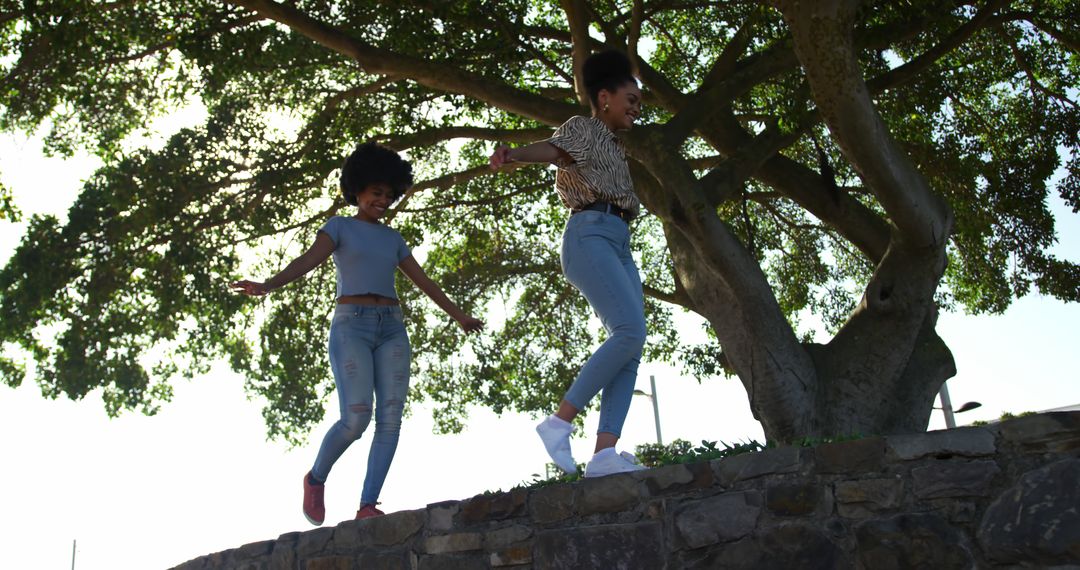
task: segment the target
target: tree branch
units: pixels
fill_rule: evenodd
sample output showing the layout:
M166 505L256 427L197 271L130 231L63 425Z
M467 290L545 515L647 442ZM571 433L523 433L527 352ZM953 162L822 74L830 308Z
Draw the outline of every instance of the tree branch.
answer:
M489 165L484 164L458 172L445 175L415 184L412 188L413 192L429 189L438 189L445 190L462 183L472 180L481 176L494 174Z
M665 292L643 283L642 288L645 295L664 302L692 310L692 302L685 291L681 291L676 288L676 291L671 293Z
M973 36L976 32L993 24L992 15L1010 0L993 0L981 9L969 20L955 30L939 43L910 61L867 82L868 88L872 91L881 92L911 80L926 70L943 57L957 48Z
M1056 40L1066 47L1070 51L1074 54L1080 54L1080 38L1071 36L1040 19L1033 18L1028 20L1031 24Z
M818 173L795 161L780 154L774 154L754 173L753 177L795 201L819 219L835 228L874 262L879 262L889 247L890 231L888 223L876 213L846 193L832 190ZM752 145L752 137L738 122L733 114L717 115L703 130L707 140L722 153L735 157L743 149Z
M842 151L873 192L909 245L916 248L943 248L951 231L952 215L948 206L931 188L906 155L897 145L877 112L861 72L852 40L852 29L858 0L837 0L832 2L807 4L789 0L773 0L780 8L792 34L797 55L802 63L820 112Z
M744 65L736 66L727 60L742 52L738 40L734 39L728 46L732 51L725 50L717 59L705 80L694 94L685 98L676 114L665 126L666 133L672 144L680 144L696 129L705 124L713 113L727 108L730 103L753 87L797 66L798 61L793 51L785 48L774 48L748 58ZM739 31L749 35L749 28L745 26ZM733 72L728 69L729 65L733 65Z
M761 169L770 159L802 137L816 121L813 115L801 122L800 127L789 132L784 132L772 124L758 135L749 140L749 144L741 145L736 153L730 156L701 179L702 186L711 197L714 206L733 199L748 179Z
M435 90L462 94L487 103L507 111L551 125L558 125L580 110L577 106L557 102L463 70L443 62L421 59L372 46L293 7L270 0L227 0L233 4L244 7L281 24L331 50L355 61L368 73L404 77Z
M533 45L522 40L514 30L509 28L505 20L500 18L496 21L499 31L528 52L537 60L556 75L563 78L567 84L572 86L576 83L573 74L568 72L550 59ZM516 25L516 28L523 29L524 25ZM540 91L543 96L549 96L542 91Z
M472 207L489 205L501 202L512 197L521 195L531 193L544 188L550 187L550 182L544 182L525 186L509 193L489 198L478 200L452 200L440 204L419 208L407 209L397 208L396 212L413 213L432 211L460 207Z
M771 128L752 138L740 127L744 135L740 143L726 146L735 150L726 161L713 160L713 164L705 165L714 169L702 179L702 186L713 195L713 203L717 204L735 197L738 187L730 182L739 182L755 172L760 180L764 171L760 167L778 169L789 174L782 176L765 175L770 186L784 189L784 193L820 219L837 229L875 263L883 257L888 241L888 227L878 216L857 202L845 197L847 191L832 198L846 205L840 208L850 214L841 216L828 214L837 210L838 203L822 203L818 200L808 202L807 198L816 194L794 191L814 182L806 175L813 176L807 169L803 175L795 173L806 168L777 155L777 160L771 160L772 155L792 143L820 120L820 116L813 113L804 117L793 131L784 135L771 133ZM947 53L941 46L948 45L950 51L978 30L989 27L996 22L992 19L984 17L977 26L962 26L941 44L905 65L885 73L867 82L868 89L875 95L911 80ZM732 123L727 129L734 130L736 125ZM730 183L726 186L718 183L722 181ZM736 166L741 161L742 168Z
M487 164L467 169L463 171L449 174L414 184L404 195L394 208L387 211L384 217L387 222L393 219L399 211L405 211L405 207L412 197L421 191L433 188L445 190L459 184L472 180L481 176L494 174Z
M739 56L746 51L753 39L753 32L756 27L761 16L761 11L756 11L740 26L717 59L701 84L713 84L718 82L725 76L735 72Z
M579 102L582 106L590 106L590 99L584 83L583 70L583 65L590 52L588 28L589 24L587 10L584 0L560 0L560 4L566 14L572 37L572 49L573 71L575 91Z
M1025 59L1024 55L1016 44L1014 40L1000 28L998 28L998 33L1008 45L1018 67L1024 72L1033 91L1038 91L1051 98L1056 99L1075 108L1077 104L1068 98L1066 94L1056 92L1042 84L1037 78L1029 63Z
M794 200L824 222L835 228L875 263L883 257L888 247L890 232L888 223L877 214L844 192L838 193L825 184L820 175L795 161L775 153L752 176ZM728 157L737 156L747 148L753 147L753 139L729 110L698 126L698 130L709 144ZM769 77L799 65L793 51L787 48L771 48L765 52L751 56L740 66L740 74L745 82L755 77ZM673 87L664 76L643 61L640 68L642 79L659 98L666 109L677 112L687 106L690 98ZM713 204L718 204L739 192L738 185L721 186L720 174L716 174L703 189L713 194L710 199ZM721 165L720 157L699 160L693 162L693 168L714 167ZM643 177L635 175L635 184ZM656 211L654 205L649 205L650 210Z
M275 228L274 230L258 234L247 236L247 237L231 243L231 245L238 245L255 241L267 236L281 234L299 228L325 221L327 217L335 215L340 210L340 204L336 202L325 210L298 222L289 225L281 228Z
M130 55L118 56L101 60L107 64L123 63L125 62L139 60L160 51L174 47L178 39L174 39L167 41L148 47L143 50ZM259 16L252 15L244 17L212 27L207 32L207 36L221 32L226 32L245 25L262 20Z
M631 20L628 35L628 47L627 54L633 66L633 72L635 76L639 75L636 63L638 60L638 47L644 16L643 0L633 0L631 12Z
M508 143L527 143L551 136L551 128L517 129L500 129L466 126L449 126L430 129L408 134L380 137L375 138L382 144L399 151L411 148L428 146L436 143L458 138L486 140Z
M286 156L299 156L306 155L320 140L316 129L325 125L326 121L330 118L342 103L366 95L370 95L399 80L399 78L387 76L379 78L370 83L355 86L346 90L335 93L324 100L322 107L316 115L304 125L296 138L297 142L305 141L298 149Z
M825 232L826 228L822 226L814 224L798 223L792 220L777 208L775 206L771 200L762 200L750 198L755 203L759 204L783 225L790 229L795 229Z

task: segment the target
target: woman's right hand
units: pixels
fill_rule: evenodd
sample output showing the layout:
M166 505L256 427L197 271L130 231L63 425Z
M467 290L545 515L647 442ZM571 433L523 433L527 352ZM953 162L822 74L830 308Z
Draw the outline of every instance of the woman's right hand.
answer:
M489 159L491 169L496 170L506 164L515 161L510 157L511 148L505 145L499 145L495 150Z
M267 294L270 290L265 283L246 280L241 280L229 284L230 288L244 294L251 296L262 296Z
M467 333L478 333L484 326L484 322L472 316L466 315L458 321L460 328Z

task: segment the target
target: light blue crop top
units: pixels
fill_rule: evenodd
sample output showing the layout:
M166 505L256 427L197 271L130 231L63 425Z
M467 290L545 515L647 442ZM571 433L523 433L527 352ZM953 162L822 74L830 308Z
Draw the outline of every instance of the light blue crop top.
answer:
M352 217L333 216L318 230L326 233L334 242L333 258L337 271L337 296L375 294L394 299L398 299L394 284L395 270L400 262L412 253L399 232L383 224L365 222Z

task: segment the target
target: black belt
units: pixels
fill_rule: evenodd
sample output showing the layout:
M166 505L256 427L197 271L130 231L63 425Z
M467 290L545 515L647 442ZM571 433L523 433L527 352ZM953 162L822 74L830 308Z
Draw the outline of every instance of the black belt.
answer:
M614 215L620 218L625 222L629 223L634 216L627 210L606 202L595 202L578 209L573 209L571 215L579 213L587 210L598 211Z

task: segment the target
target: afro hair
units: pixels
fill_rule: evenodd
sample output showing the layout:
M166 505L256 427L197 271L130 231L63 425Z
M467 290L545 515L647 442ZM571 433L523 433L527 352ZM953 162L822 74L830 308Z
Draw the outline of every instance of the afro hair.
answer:
M413 183L412 165L399 156L393 149L370 142L359 145L346 159L341 169L340 188L345 201L351 205L357 205L357 195L363 192L365 188L373 184L387 184L392 192L392 200L396 202Z

